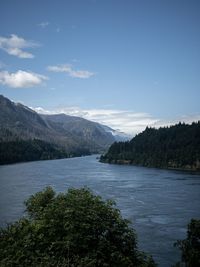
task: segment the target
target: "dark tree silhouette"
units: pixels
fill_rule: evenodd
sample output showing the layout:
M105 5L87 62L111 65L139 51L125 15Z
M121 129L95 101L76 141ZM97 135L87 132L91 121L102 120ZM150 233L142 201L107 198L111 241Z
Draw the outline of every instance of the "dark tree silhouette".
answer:
M143 166L165 168L173 168L193 170L200 170L200 122L189 124L180 123L174 126L161 128L157 129L147 127L145 131L135 136L131 141L123 142L116 142L111 146L106 154L102 156L100 160L103 162L114 163L142 165Z

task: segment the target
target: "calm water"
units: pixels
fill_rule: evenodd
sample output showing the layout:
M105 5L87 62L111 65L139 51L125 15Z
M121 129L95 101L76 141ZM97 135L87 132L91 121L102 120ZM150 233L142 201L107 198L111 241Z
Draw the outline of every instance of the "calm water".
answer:
M150 253L161 267L168 267L179 259L179 251L173 247L173 243L178 239L183 239L186 235L187 225L191 218L200 218L200 175L195 175L184 172L179 172L130 166L112 165L99 163L95 156L90 156L86 157L48 161L43 161L17 164L4 166L0 166L0 224L5 226L5 222L13 222L23 214L24 208L23 201L31 195L49 185L53 186L57 192L64 191L71 187L76 187L88 186L96 193L101 195L105 198L112 198L117 202L117 206L121 209L123 216L131 220L138 235L139 247L145 251Z

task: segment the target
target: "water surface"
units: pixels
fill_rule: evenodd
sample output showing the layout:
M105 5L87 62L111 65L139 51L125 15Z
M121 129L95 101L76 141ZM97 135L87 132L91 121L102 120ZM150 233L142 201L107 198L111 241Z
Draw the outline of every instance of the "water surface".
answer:
M182 172L130 166L114 165L99 163L95 156L86 156L88 157L57 160L32 162L0 166L0 225L3 226L7 222L12 222L22 216L24 211L24 207L23 202L32 194L43 189L46 186L50 185L58 192L66 191L70 187L78 188L83 186L87 186L105 198L114 199L122 212L123 216L130 219L138 234L139 246L143 250L152 254L157 263L162 267L169 267L180 258L179 251L172 246L176 240L185 238L187 229L187 225L191 218L200 218L200 175L196 175L186 172Z

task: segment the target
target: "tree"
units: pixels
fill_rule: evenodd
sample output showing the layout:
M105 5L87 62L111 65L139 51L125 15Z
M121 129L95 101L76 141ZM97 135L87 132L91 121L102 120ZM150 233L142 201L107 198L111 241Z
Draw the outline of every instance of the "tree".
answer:
M200 220L195 220L193 218L188 226L187 237L185 240L179 240L174 244L181 250L182 254L181 261L176 264L177 267L181 266L192 267L199 267L200 265Z
M157 129L147 127L143 132L135 136L132 140L124 142L116 142L112 144L105 155L101 156L100 160L101 162L125 164L130 163L128 164L140 165L150 167L169 168L173 168L191 170L196 171L200 170L200 121L189 125L182 123L172 126L168 127L164 127Z
M115 206L114 201L103 201L100 196L95 196L88 188L76 189L69 189L67 193L61 193L56 195L52 188L48 187L44 191L37 193L29 198L26 202L26 210L28 215L15 223L7 226L5 229L0 229L0 266L50 266L93 267L97 266L128 267L134 266L147 267L155 267L154 260L138 250L135 231L129 226L129 222L121 217L120 211Z

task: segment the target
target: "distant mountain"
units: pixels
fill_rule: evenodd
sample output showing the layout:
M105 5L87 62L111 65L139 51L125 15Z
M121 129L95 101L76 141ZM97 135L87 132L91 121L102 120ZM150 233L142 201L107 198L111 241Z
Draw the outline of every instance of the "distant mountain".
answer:
M103 150L109 147L113 142L118 141L123 141L127 140L128 136L128 135L118 132L107 126L78 117L74 116L70 116L65 114L45 115L39 115L41 116L48 126L52 127L53 128L57 131L64 132L62 133L69 132L74 136L76 136L80 139L83 140L91 146L92 145L95 147L99 147L103 149Z
M79 117L76 117L63 114L57 114L55 115L41 115L41 116L48 126L49 126L54 129L54 130L64 134L67 132L77 139L78 142L84 142L89 149L90 147L91 152L97 152L101 150L104 150L109 147L109 145L113 143L115 139L111 133L105 131L103 127L99 124Z
M121 141L127 141L131 139L131 135L129 135L120 131L116 130L114 130L111 128L105 125L100 124L101 127L107 132L111 133L115 140L116 141L120 142Z
M168 168L188 170L200 170L200 122L189 125L182 123L169 127L159 128L161 129L148 128L144 131L136 136L132 140L125 142L117 142L113 143L106 154L102 156L100 160L103 162L111 163L124 164L130 164L151 167Z
M57 157L59 157L58 150L62 151L61 155L65 154L69 156L96 153L103 153L117 138L112 133L113 129L105 126L82 118L70 116L64 114L50 115L42 115L37 113L31 109L21 104L13 102L1 95L0 96L0 142L9 145L8 142L17 142L12 145L16 147L19 141L24 141L28 142L31 140L39 140L44 142L43 146L44 148L46 143L50 144L56 152ZM38 145L32 143L34 151ZM53 158L52 154L50 158ZM12 153L10 149L10 153Z

